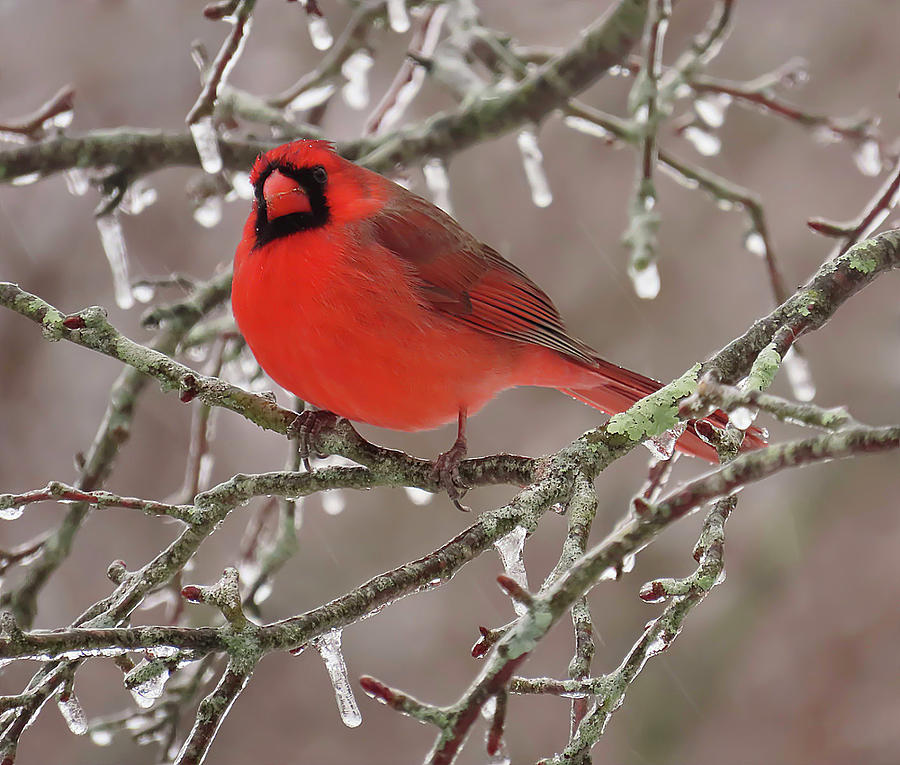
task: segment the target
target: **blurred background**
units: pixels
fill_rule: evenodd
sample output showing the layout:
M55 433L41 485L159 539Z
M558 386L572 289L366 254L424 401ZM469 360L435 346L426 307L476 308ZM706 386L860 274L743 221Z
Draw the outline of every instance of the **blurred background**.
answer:
M596 763L896 763L900 754L900 588L897 454L887 454L789 472L744 491L728 528L727 581L693 612L671 650L649 662L594 752ZM514 135L486 142L455 156L449 166L454 214L464 226L526 270L553 298L573 331L616 362L667 381L732 339L772 306L764 264L742 247L746 217L659 177L661 292L653 302L634 297L621 241L635 169L635 154L570 130L554 116L539 131L553 203L543 210L532 205ZM30 112L67 81L77 90L73 132L128 126L180 130L201 86L188 49L195 38L217 51L228 27L202 18L202 2L2 0L0 9L0 122ZM889 1L747 0L736 4L733 33L708 74L747 81L798 55L808 59L809 82L786 96L809 111L844 117L864 109L880 114L887 139L900 134L897 99L899 4ZM824 145L795 124L732 105L722 130L723 152L705 159L670 129L661 134L662 145L761 194L777 254L791 286L802 282L830 251L830 242L806 229L808 216L854 219L882 181L859 172L847 143ZM421 761L434 733L358 693L364 724L350 731L340 723L327 676L314 652L266 657L215 740L211 763L401 763ZM45 342L34 324L0 311L0 492L18 492L74 477L73 455L90 445L120 364L70 344ZM298 554L283 568L262 611L267 622L303 612L381 572L439 547L471 522L443 497L416 507L401 490L348 494L342 514L326 514L318 497L305 502ZM493 579L502 570L497 555L485 554L436 591L410 597L343 633L351 678L368 673L429 702L450 703L479 670L469 653L479 625L499 626L513 615ZM108 307L113 324L140 342L150 336L139 324L140 308L119 310L92 214L97 194L73 197L57 175L28 187L0 187L0 274L69 312L94 303ZM887 275L843 307L825 329L803 340L822 406L846 405L859 420L875 424L900 423L897 279ZM197 170L171 169L149 176L159 201L123 224L134 279L180 272L203 280L231 257L249 207L245 201L227 202L221 223L209 230L196 224L184 188ZM115 557L139 567L175 537L176 525L118 510L92 514L68 559L40 597L37 627L63 626L111 589L104 570ZM619 583L602 582L589 596L598 636L594 672L613 670L659 608L640 602L637 589L655 576L686 576L701 518L697 515L665 532ZM506 393L470 422L470 454L553 452L599 421L595 412L554 392L524 389ZM108 487L121 493L163 500L182 485L190 410L151 384ZM285 88L319 61L298 6L266 0L257 4L253 29L230 82L255 93L270 94ZM484 23L528 45L567 46L610 3L480 0ZM71 735L50 705L20 743L18 763L153 763L156 753L119 736L105 749ZM282 467L286 444L227 411L216 418L212 480ZM570 704L555 698L513 697L506 736L513 762L530 762L564 747ZM621 515L646 474L648 452L639 448L600 476L596 542ZM95 661L80 669L76 689L89 717L114 713L132 702L111 662ZM233 514L200 551L187 581L209 583L234 562L253 505ZM566 520L548 513L525 549L530 582L538 585L557 559ZM371 36L376 48L370 83L374 105L403 59L409 36L382 30ZM525 666L524 675L563 677L571 654L571 629L564 619ZM64 506L35 505L16 523L0 521L0 546L8 548L58 524ZM712 2L677 2L664 58L667 63L706 22ZM452 430L406 435L361 427L367 438L431 457L452 443ZM366 115L335 99L322 128L336 141L358 136ZM582 97L586 103L623 115L629 81L609 77ZM406 116L410 122L452 104L449 95L428 82ZM9 667L0 679L0 694L18 693L36 666ZM466 500L477 510L498 506L513 490L474 490ZM344 26L349 9L333 0L321 0L321 8L335 33ZM459 762L486 762L479 729ZM777 441L800 432L760 417ZM160 608L135 613L135 622L155 623L166 616ZM704 468L682 459L676 481ZM207 623L215 614L193 606L193 623ZM409 169L414 190L425 193L419 169ZM791 395L782 373L772 391Z

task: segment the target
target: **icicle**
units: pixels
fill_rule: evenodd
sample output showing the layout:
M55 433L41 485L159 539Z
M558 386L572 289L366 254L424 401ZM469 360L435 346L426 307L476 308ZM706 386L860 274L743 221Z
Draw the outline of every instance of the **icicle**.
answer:
M690 125L683 130L683 135L693 146L696 151L703 156L713 156L719 154L721 147L721 142L718 136L703 129L696 125Z
M218 140L212 116L205 116L192 123L189 127L204 171L210 174L216 174L222 170L223 165L221 156L219 151Z
M88 190L90 185L87 173L83 168L72 168L64 172L64 177L68 191L73 195L78 196L84 195Z
M143 180L138 180L128 187L122 197L119 206L122 212L131 215L137 215L157 201L157 191Z
M527 535L526 528L517 525L511 532L493 544L500 556L506 574L526 590L527 588L527 573L525 568L523 555L525 539ZM521 616L528 611L527 606L513 599L513 606L516 613Z
M389 24L391 29L398 34L402 34L408 31L410 27L410 21L406 6L406 0L387 0L387 9Z
M629 264L628 273L632 281L637 296L643 299L653 299L657 297L660 291L661 283L657 267L655 262L651 262L639 270Z
M879 145L875 140L869 139L860 144L854 153L853 157L858 170L863 174L867 176L876 176L881 172L882 166L882 162Z
M325 18L321 16L313 14L308 14L308 28L311 41L314 47L318 50L323 51L329 49L333 43L333 37Z
M752 228L745 233L743 240L743 245L748 252L759 257L766 257L767 251L765 240L761 233L756 228Z
M0 519L11 521L19 519L24 513L25 509L25 505L21 505L19 506L15 506L0 508Z
M725 93L718 94L708 94L694 100L694 108L697 114L704 123L711 128L718 128L723 125L727 108L731 103L732 99L730 95Z
M341 67L342 74L347 80L342 89L342 95L348 106L357 110L366 108L370 100L368 81L369 72L375 61L367 49L360 48L347 58Z
M784 356L783 365L793 392L794 397L800 401L805 402L810 401L815 397L816 389L807 360L795 352L791 347Z
M108 746L112 743L113 737L111 732L105 728L98 728L90 731L89 735L93 744L103 747Z
M136 301L145 304L149 303L155 297L155 289L152 285L144 283L140 283L132 286L132 295Z
M362 718L358 708L348 676L344 658L341 650L342 630L334 629L329 632L315 639L312 643L321 656L334 688L338 708L342 721L349 727L356 727L361 724Z
M431 503L434 498L434 494L425 490L414 487L403 487L409 500L416 506L423 506Z
M84 735L88 728L85 713L74 694L70 692L59 697L57 702L59 710L62 716L70 730L74 735Z
M254 197L254 190L250 180L249 174L245 172L234 172L231 177L232 187L239 198L246 200L252 200Z
M215 456L211 453L206 453L201 456L199 461L197 478L198 488L201 492L205 490L211 485L211 476L215 461Z
M217 225L222 219L222 201L220 197L216 196L208 196L194 209L193 216L195 221L205 228L211 228Z
M54 115L42 123L42 129L47 130L54 128L63 129L71 125L74 117L74 110L70 108Z
M287 110L289 114L314 108L324 103L330 98L336 89L333 83L307 89L298 94L287 106Z
M128 271L127 254L123 232L117 215L115 211L96 219L104 251L108 260L112 273L115 297L117 305L124 310L130 309L134 304Z
M543 156L538 144L537 137L533 130L526 129L519 132L517 139L519 148L522 155L524 169L531 191L533 203L538 207L548 207L552 201L552 196L542 164Z
M738 429L745 432L752 424L755 419L758 412L748 407L741 406L735 408L728 413L730 422Z
M442 160L438 158L433 158L426 161L423 167L425 182L434 203L448 214L453 215L449 192L450 188L449 177L445 166Z
M330 490L322 493L322 505L324 510L327 514L332 516L340 514L346 507L346 500L345 493L340 490Z
M165 685L169 678L170 673L169 669L162 665L153 666L145 659L125 675L124 680L138 706L145 709L152 707L156 699L160 697L165 689ZM138 682L134 682L134 678L149 674Z

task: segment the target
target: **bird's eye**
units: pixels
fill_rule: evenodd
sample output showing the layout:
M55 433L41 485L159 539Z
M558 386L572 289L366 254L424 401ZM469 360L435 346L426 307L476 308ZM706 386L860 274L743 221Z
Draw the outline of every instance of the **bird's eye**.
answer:
M320 166L316 166L312 168L312 177L317 183L322 184L326 183L327 177L327 173L324 167Z

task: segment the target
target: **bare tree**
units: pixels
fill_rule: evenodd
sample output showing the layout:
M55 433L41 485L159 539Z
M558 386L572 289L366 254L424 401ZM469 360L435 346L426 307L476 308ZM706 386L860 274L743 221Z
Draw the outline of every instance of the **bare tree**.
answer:
M144 761L199 763L264 656L315 650L324 662L343 723L355 728L372 708L358 705L354 688L435 729L426 763L455 762L472 729L485 729L488 761L590 762L592 752L647 661L670 648L693 610L724 577L725 527L743 487L801 466L900 448L900 424L863 425L845 408L820 407L800 336L818 337L843 304L900 262L900 230L882 230L898 199L900 164L876 117L813 111L790 91L808 80L807 64L788 54L728 80L717 69L740 8L733 0L710 2L705 23L691 5L663 0L617 0L564 47L529 44L496 27L474 2L349 2L342 8L220 0L202 10L221 42L214 55L199 41L191 47L201 81L181 129L115 127L70 133L78 89L69 85L25 117L3 119L0 181L16 186L66 183L74 204L93 189L100 197L94 214L121 322L100 306L76 309L77 295L108 292L97 278L52 300L11 282L0 282L0 305L38 325L44 340L69 342L114 359L119 368L97 431L77 460L76 478L0 494L0 517L25 530L0 553L0 571L6 578L0 600L0 655L18 686L0 697L0 764L11 765L47 700L55 702L73 734L89 734L95 744L155 744ZM224 202L244 200L225 216L238 224L249 204L248 169L259 152L288 140L346 133L350 113L354 135L336 143L340 155L417 186L447 210L454 194L447 168L459 152L511 135L535 209L549 206L555 190L541 150L578 140L589 159L578 194L593 188L611 148L626 148L631 177L603 181L605 199L627 197L627 210L617 210L623 257L614 265L643 301L666 292L666 270L744 296L714 252L699 229L688 233L697 259L682 258L664 235L673 193L712 201L702 225L710 228L724 211L741 221L743 235L734 248L756 256L772 309L700 316L736 329L735 338L701 362L679 350L681 374L658 392L580 436L566 427L565 445L537 458L501 453L464 460L459 470L469 487L515 487L472 519L453 513L426 458L376 444L337 416L314 434L314 451L328 457L304 469L293 437L300 401L278 404L228 312L231 259L210 253L222 265L198 279L160 259L138 280L122 216L140 214L157 200L147 176L173 167L192 168L186 186L196 222L210 229L223 219ZM746 118L765 131L802 130L808 143L832 143L856 164L853 183L867 184L869 199L842 223L819 217L802 221L816 233L812 274L793 287L801 269L777 247L766 196L741 185L717 155L730 152L726 125ZM396 663L377 673L359 649L346 667L341 634L369 631L361 622L417 592L423 602L492 548L506 570L496 580L515 612L481 627L475 610L456 609L452 622L475 637L467 686L449 672L440 679L448 704L418 700L432 685L394 681ZM406 488L406 498L454 529L450 540L403 547L404 561L342 592L324 585L314 606L288 592L282 619L267 610L279 572L296 563L305 503L316 497L331 511L364 504L352 490ZM157 411L190 435L183 453L169 437L152 446L142 492L106 489L132 435L137 408L155 382L166 394ZM265 20L293 45L304 24L319 58L304 69L279 49L278 63L300 79L274 95L237 83L244 59L272 53L253 46L252 22ZM635 556L677 521L702 509L703 520L693 552L696 568L683 577L657 576L634 588ZM283 470L228 473L214 484L215 413L230 409L232 438L283 443ZM131 511L176 525L175 537L147 549L145 562L129 565L115 546L94 550L88 523L96 517L115 541L115 523ZM676 461L672 446L688 421L717 407L730 413L728 428L703 430L722 462L708 473ZM91 665L117 666L136 703L89 718L75 695ZM635 637L628 622L591 607L592 587L612 579L647 603L664 605ZM105 570L112 587L83 586L71 620L51 597L79 548ZM649 470L626 474L632 498L617 522L601 514L597 540L589 539L600 505L611 505L613 465L643 443L652 453ZM241 716L241 734L263 761L311 734L298 711L296 729ZM518 701L507 725L511 697L557 696L556 740L529 741L513 718L533 700ZM559 621L570 621L570 646L550 677L533 677L529 660ZM205 543L220 526L244 525L242 544L229 546L221 578L206 575L222 561ZM41 343L38 329L5 313L2 337L25 354ZM5 482L21 481L15 445L26 438L14 425L3 428ZM525 545L540 528L553 538L540 549L548 564L542 579L523 560ZM599 635L616 631L634 645L594 669ZM739 455L743 430L775 422L770 446ZM422 747L412 737L367 760L403 763ZM348 761L356 757L337 740L297 761ZM462 647L449 637L429 661L439 677ZM295 680L265 686L286 700L315 671L309 662ZM62 374L55 375L53 394L65 411L79 408ZM77 421L47 421L31 410L28 428L64 431ZM782 366L792 388L789 398L767 392ZM169 482L162 455L178 454L180 489ZM60 521L37 515L41 502L64 505ZM27 362L11 350L4 353L11 380ZM574 232L551 256L560 265L578 237ZM417 639L398 623L393 642L413 646ZM156 248L179 247L156 223ZM92 369L96 358L79 350L75 369ZM532 212L520 209L515 227L528 233ZM472 741L464 757L484 762L484 748ZM519 12L545 18L556 12L536 4ZM137 327L132 319L135 303L150 303ZM861 2L859 15L892 13ZM399 495L386 493L383 525ZM714 338L702 337L692 351L707 353ZM798 225L796 212L778 209L777 217ZM231 762L229 753L213 748L214 761ZM145 625L142 609L163 605ZM772 2L765 13L777 20L782 6ZM320 689L309 691L309 704L321 704ZM673 335L677 314L661 332Z

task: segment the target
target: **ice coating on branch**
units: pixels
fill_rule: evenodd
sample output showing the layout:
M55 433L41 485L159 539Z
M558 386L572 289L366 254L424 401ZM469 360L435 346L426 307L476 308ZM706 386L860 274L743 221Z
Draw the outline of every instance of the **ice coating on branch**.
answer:
M14 177L11 182L12 185L17 186L29 185L39 180L41 176L39 172L34 172Z
M702 95L694 101L694 107L697 114L703 122L711 128L718 128L723 125L725 117L725 113L733 98L728 93L711 94Z
M713 156L718 154L721 148L721 142L718 136L696 125L690 125L683 130L683 135L692 145L697 152L703 156Z
M75 735L84 735L88 729L86 716L84 711L73 692L68 694L60 695L57 702L60 713L65 721L71 732Z
M449 176L442 160L438 158L430 158L423 166L423 171L425 182L434 203L450 215L453 215L449 192L450 188Z
M494 543L496 549L501 559L506 574L527 591L528 586L523 554L527 530L521 526L516 526L512 531ZM527 605L513 599L513 606L516 613L521 616L528 611Z
M322 51L329 49L333 43L333 36L325 18L321 16L309 13L308 18L308 28L311 42L316 49Z
M825 145L840 142L842 139L842 135L827 125L818 125L813 131L813 139L818 143Z
M876 229L878 229L890 213L891 209L897 204L897 194L895 194L889 202L888 206L874 214L869 222L859 233L859 238L862 239L868 238Z
M124 310L129 309L135 304L131 289L128 269L127 254L124 235L117 215L114 211L96 219L102 245L111 269L113 280L115 299L118 306Z
M205 228L211 228L217 225L222 219L222 199L217 196L208 196L194 209L193 216L195 221Z
M319 653L325 665L334 689L338 708L342 721L349 727L356 727L361 724L362 718L353 693L341 648L342 634L341 629L334 629L311 641L313 645Z
M657 266L655 262L651 262L642 268L638 269L629 264L628 272L633 284L637 296L643 299L653 299L657 297L660 291L661 283Z
M659 169L674 180L680 185L691 190L699 188L699 181L695 178L686 175L674 167L662 161L658 166Z
M795 352L791 347L784 356L783 365L795 398L800 401L805 402L810 401L815 397L816 389L807 360Z
M337 515L344 511L346 507L346 494L341 490L335 489L323 492L321 496L323 509L329 515Z
M332 82L321 86L309 88L303 91L299 94L288 104L287 109L289 114L294 112L303 111L314 108L321 105L331 97L336 88Z
M404 487L405 492L409 500L416 506L423 506L431 503L434 498L434 494L425 490L414 487Z
M683 434L686 428L686 423L680 423L680 424L655 437L646 440L642 444L659 460L668 460L673 456L677 439Z
M570 128L577 131L593 137L609 140L614 138L613 134L609 132L606 128L588 119L573 115L569 115L564 118L564 124Z
M341 67L341 72L347 81L342 88L342 95L347 105L354 109L363 109L369 104L370 98L368 82L369 72L375 62L368 50L361 48L349 56Z
M548 207L552 201L552 195L543 166L543 156L538 143L537 137L534 131L530 129L524 129L518 134L517 141L522 156L525 173L531 192L533 203L538 207Z
M418 93L426 77L426 69L420 65L416 65L413 69L409 80L398 89L395 95L393 104L384 113L378 125L379 131L387 130L398 122L409 105Z
M876 176L881 172L882 166L882 162L879 145L875 140L869 139L860 144L854 153L853 157L857 167L861 173L867 176Z
M389 24L391 29L398 34L402 34L408 31L410 27L410 21L406 5L406 0L387 0L387 9Z
M4 520L13 521L19 519L24 513L25 509L25 505L13 506L0 508L0 519Z
M208 115L200 118L190 125L189 128L197 150L203 170L210 174L215 174L221 171L223 167L222 159L219 150L218 140L212 116Z
M749 230L745 235L743 241L743 245L748 252L759 257L765 257L767 253L765 239L762 234L755 228Z

